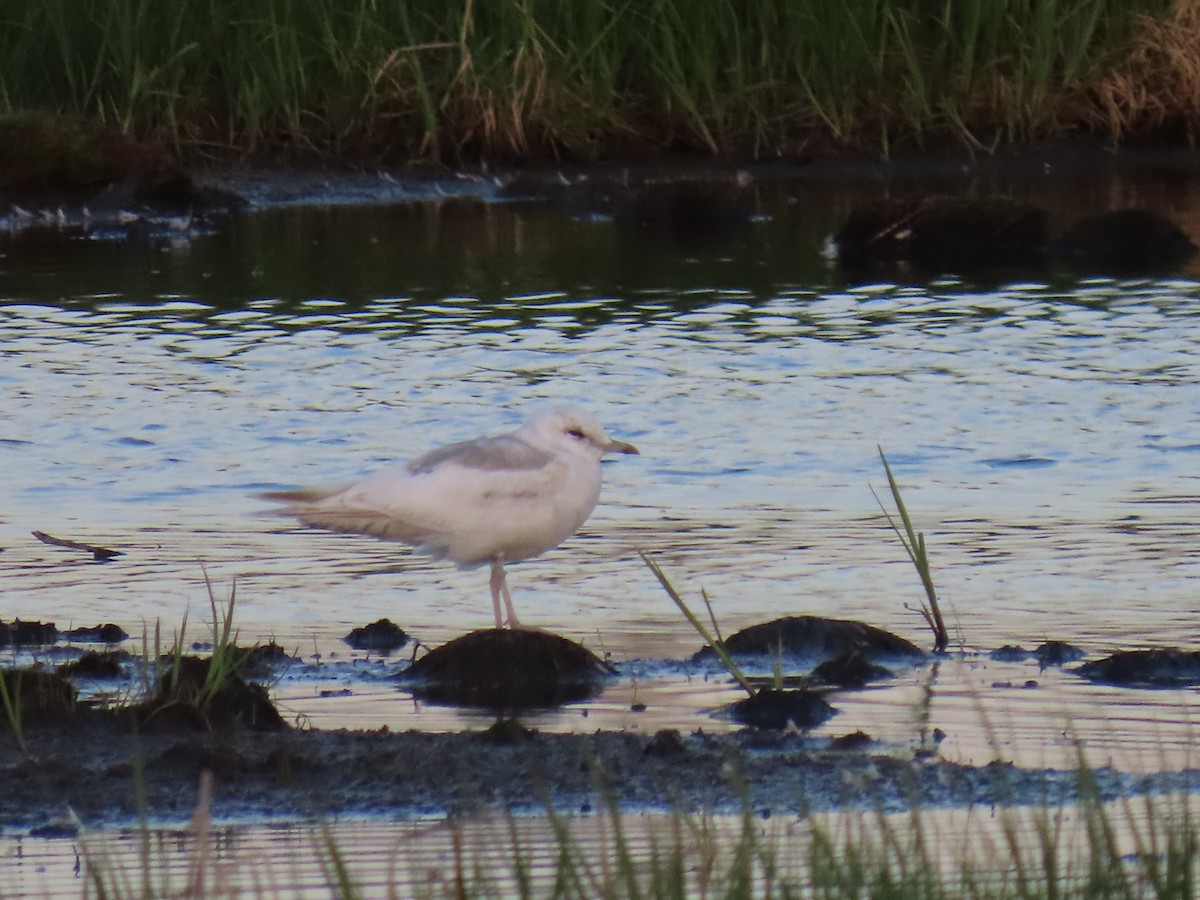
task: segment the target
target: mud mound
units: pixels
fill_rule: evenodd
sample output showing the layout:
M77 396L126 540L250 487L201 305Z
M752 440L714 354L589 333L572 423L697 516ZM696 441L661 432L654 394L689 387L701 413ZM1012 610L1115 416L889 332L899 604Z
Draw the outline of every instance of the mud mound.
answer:
M820 694L805 690L782 690L767 689L758 691L755 695L733 703L729 708L729 713L736 722L756 728L775 730L786 729L790 724L800 729L808 729L818 726L834 715L836 711Z
M814 680L829 685L843 687L862 687L871 682L893 678L893 673L886 668L871 662L860 651L853 651L822 662L813 669L812 676Z
M370 624L352 629L343 639L353 649L373 651L388 654L403 647L411 638L402 628L385 618Z
M552 707L589 698L599 692L604 676L613 672L609 666L580 644L550 633L520 629L487 629L473 632L442 645L416 661L399 676L419 698L433 703L479 707L499 711Z
M271 701L265 686L246 682L237 672L212 673L212 658L183 657L160 677L155 695L133 708L135 719L143 730L191 729L217 731L283 731L288 727Z
M57 672L64 677L83 677L101 679L114 679L121 676L121 664L132 660L131 655L124 651L107 650L103 651L87 650L77 659L59 666Z
M795 616L782 618L743 629L725 640L725 647L732 655L789 656L832 659L849 654L856 654L867 660L891 660L918 661L926 657L925 652L905 639L865 623L812 616ZM697 661L716 658L707 646L692 657Z
M1069 227L1056 242L1054 248L1060 257L1091 269L1119 273L1129 273L1170 267L1187 261L1196 253L1197 247L1176 225L1161 215L1147 210L1123 209L1084 217Z
M1121 651L1102 659L1085 663L1072 671L1091 681L1124 686L1167 687L1200 684L1200 651L1187 651L1175 648Z
M52 644L57 640L58 634L55 624L36 621L24 621L17 619L10 623L0 621L0 647L16 647L35 646Z

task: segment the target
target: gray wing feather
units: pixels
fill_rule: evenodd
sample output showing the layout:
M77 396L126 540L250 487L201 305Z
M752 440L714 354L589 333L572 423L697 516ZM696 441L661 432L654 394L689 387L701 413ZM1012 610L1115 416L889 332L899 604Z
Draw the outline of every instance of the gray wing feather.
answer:
M414 474L430 473L443 464L452 463L463 467L484 471L517 470L531 470L543 468L555 458L551 454L531 445L525 441L512 435L502 435L497 437L483 438L451 444L432 450L408 464L407 469Z

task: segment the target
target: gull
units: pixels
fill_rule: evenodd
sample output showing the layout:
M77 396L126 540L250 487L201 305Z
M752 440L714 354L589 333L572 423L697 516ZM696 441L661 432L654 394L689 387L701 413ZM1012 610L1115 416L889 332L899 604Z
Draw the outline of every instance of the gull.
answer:
M509 628L520 627L506 581L504 564L538 556L561 544L584 524L598 502L601 486L601 458L607 453L639 454L634 445L611 438L591 413L573 407L554 407L534 413L519 429L501 435L481 437L436 448L403 466L387 468L351 484L261 494L264 499L287 504L280 512L297 518L306 525L338 532L357 533L406 543L438 559L449 559L463 569L491 564L490 587L497 629L503 627L500 604L502 597Z

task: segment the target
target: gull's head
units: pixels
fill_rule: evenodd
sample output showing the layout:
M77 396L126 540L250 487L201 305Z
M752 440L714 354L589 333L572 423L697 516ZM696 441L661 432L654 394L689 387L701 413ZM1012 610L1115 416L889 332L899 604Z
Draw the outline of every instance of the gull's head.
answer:
M521 429L533 443L548 449L583 454L599 460L605 453L612 452L628 454L639 454L638 449L631 444L610 437L596 417L587 411L572 407L558 406L543 410L533 415Z

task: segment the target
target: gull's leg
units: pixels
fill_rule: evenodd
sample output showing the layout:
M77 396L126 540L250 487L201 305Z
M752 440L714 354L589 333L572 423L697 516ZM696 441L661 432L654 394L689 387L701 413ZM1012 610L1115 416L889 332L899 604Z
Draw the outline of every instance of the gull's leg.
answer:
M497 624L497 628L502 628L499 609L499 597L502 595L507 615L507 623L509 628L517 628L521 627L516 616L509 589L507 585L502 558L498 557L492 562L491 577L490 581Z
M503 626L500 608L501 590L505 592L507 601L511 607L511 602L507 597L507 589L502 562L499 558L492 561L491 568L490 587L494 610L496 628L500 630Z

